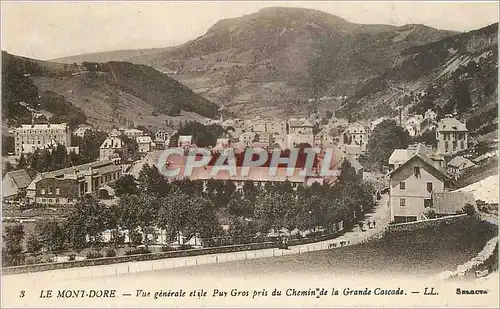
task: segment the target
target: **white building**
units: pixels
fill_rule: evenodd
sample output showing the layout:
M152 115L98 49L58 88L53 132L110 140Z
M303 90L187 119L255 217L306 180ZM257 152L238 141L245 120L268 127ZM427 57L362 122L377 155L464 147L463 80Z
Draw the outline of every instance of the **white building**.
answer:
M436 136L438 143L438 152L442 154L449 155L453 154L459 151L466 150L468 147L468 130L466 127L466 125L454 118L443 118L439 123L436 132Z
M138 145L138 152L141 153L146 153L152 151L155 147L155 145L152 140L150 136L139 136L135 138Z
M190 135L180 135L178 139L178 147L190 147L192 143L192 136Z
M310 123L307 119L301 119L291 118L288 122L288 133L291 134L307 134L305 135L313 134L313 129L314 125Z
M23 153L29 153L33 152L37 149L43 149L55 143L63 145L67 147L71 146L71 132L67 123L62 123L60 124L39 124L23 125L15 130L15 154L19 156Z
M115 158L117 156L114 154L123 154L125 149L125 145L124 143L119 137L115 136L110 136L101 144L100 149L100 160L106 160Z
M82 125L80 125L77 129L73 131L73 134L81 138L83 138L85 134L86 131L92 130L92 127L90 125L84 124Z
M123 135L124 134L128 137L132 139L134 139L139 136L143 136L144 134L142 130L134 129L127 129L123 131Z

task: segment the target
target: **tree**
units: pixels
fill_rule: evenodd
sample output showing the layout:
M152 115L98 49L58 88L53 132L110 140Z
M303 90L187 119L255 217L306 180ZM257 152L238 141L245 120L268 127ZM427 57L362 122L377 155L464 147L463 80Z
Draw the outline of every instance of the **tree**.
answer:
M473 217L477 215L476 209L475 208L472 204L468 203L463 207L462 211L469 216Z
M116 214L118 215L118 225L128 230L129 236L130 241L131 239L131 232L137 229L140 225L140 219L141 213L140 206L141 208L139 197L136 195L122 195L118 203L118 206L116 210Z
M15 151L14 142L14 136L12 136L2 135L2 155L5 156L9 154L9 153L13 153Z
M410 137L408 133L393 120L384 120L378 125L374 129L367 146L368 159L376 163L380 169L384 166L388 164L388 160L392 153L396 149L406 149L410 142Z
M106 139L108 135L104 132L91 130L88 130L82 139L78 141L79 151L81 157L82 163L86 163L94 161L98 159L100 154L100 150L99 149L102 144Z
M279 231L286 226L286 217L288 209L297 201L292 194L285 192L285 193L273 191L259 197L256 204L255 212L257 223L261 232L266 233L270 231Z
M41 251L42 247L42 245L40 241L36 235L35 234L31 234L28 238L26 243L27 249L28 252L32 254L37 254Z
M16 169L14 167L10 162L7 161L5 164L4 169L2 171L2 175L3 173L2 177L6 175L5 174Z
M159 196L164 196L170 191L170 186L165 178L159 171L155 166L150 166L147 164L145 164L139 173L138 182L138 188L139 192L144 193L151 194Z
M98 199L93 195L88 194L76 203L68 216L69 227L71 234L76 234L77 239L83 235L88 238L90 244L95 245L99 244L102 239L102 233L105 229L107 225L107 221L109 220L109 211L106 205L100 203Z
M138 190L136 182L134 176L129 174L126 174L121 177L116 181L115 186L115 194L119 197L125 194L137 194Z
M19 224L9 225L5 227L5 233L4 237L6 258L9 260L8 264L13 265L19 265L22 261L22 250L23 252L22 241L25 234L23 225Z
M341 172L339 178L339 182L342 184L348 184L356 182L361 181L355 169L350 163L347 159L342 162L341 167Z
M65 229L63 224L59 221L54 219L50 219L37 222L35 230L37 232L38 238L43 248L51 252L56 252L60 251L64 249L67 242L67 232Z

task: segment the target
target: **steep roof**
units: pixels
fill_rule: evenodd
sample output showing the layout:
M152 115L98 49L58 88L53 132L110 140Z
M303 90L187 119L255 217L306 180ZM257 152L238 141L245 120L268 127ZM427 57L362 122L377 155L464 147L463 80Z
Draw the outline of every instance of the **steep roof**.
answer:
M449 179L449 177L446 171L438 165L436 165L434 161L429 158L426 155L419 153L418 150L416 154L415 154L408 160L404 163L390 172L389 175L391 176L396 173L402 170L408 165L412 163L413 161L418 160L422 161L427 166L430 168L429 170L434 172L435 176L440 178L443 179Z
M6 173L5 177L10 176L18 188L22 189L23 188L27 188L31 181L31 179L29 175L26 170L22 169L21 170L17 170Z
M473 162L465 158L460 156L455 156L448 164L448 166L450 166L465 169L465 168L474 167L475 165Z
M123 142L119 137L115 136L111 136L107 138L106 139L101 145L100 148L107 149L121 149L123 146Z
M389 164L397 164L406 162L409 158L408 150L406 149L395 149L391 155L389 159Z
M472 204L476 209L476 201L473 192L438 192L432 194L433 207L436 213L443 214L454 214L462 211L463 207L467 204Z
M468 131L465 124L462 123L455 118L444 118L439 122L437 130L440 131Z

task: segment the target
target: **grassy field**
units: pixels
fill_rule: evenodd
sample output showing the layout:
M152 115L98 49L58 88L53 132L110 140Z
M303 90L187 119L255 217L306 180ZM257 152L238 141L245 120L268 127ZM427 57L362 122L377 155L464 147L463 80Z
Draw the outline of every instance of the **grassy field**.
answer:
M456 266L473 258L484 246L486 242L498 233L496 227L488 223L483 222L474 227L474 232L458 224L433 228L407 233L391 234L378 241L350 247L270 258L251 260L247 260L191 267L185 267L145 273L134 276L147 277L207 276L205 277L221 276L225 277L242 276L246 277L304 275L327 276L370 276L374 275L424 277L432 276L446 270L454 270Z

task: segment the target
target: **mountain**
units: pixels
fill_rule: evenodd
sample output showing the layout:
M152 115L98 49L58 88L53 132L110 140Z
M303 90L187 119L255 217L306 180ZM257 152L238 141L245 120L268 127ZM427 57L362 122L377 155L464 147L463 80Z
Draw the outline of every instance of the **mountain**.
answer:
M429 108L435 110L441 115L456 113L459 119L466 122L469 129L473 135L482 135L497 130L498 116L498 23L473 31L448 37L435 42L408 48L401 52L394 60L391 66L381 75L372 79L360 90L347 100L339 110L337 114L356 119L365 118L373 118L379 116L397 115L399 107L409 114L422 114Z
M241 116L254 114L274 116L304 112L312 108L317 108L317 102L308 99L324 97L322 108L331 108L340 104L339 97L352 95L371 79L383 73L393 62L400 52L412 46L432 42L456 33L439 30L422 25L407 25L400 27L385 25L366 25L351 23L339 17L320 11L308 9L271 7L263 9L255 13L236 18L221 20L214 25L202 36L179 46L151 51L143 50L123 60L135 63L148 65L173 77L206 98ZM65 58L65 62L87 59L81 55L76 58ZM108 53L105 57L113 57Z
M31 121L31 114L25 105L37 110L42 110L57 116L53 121L67 121L73 126L86 122L104 128L131 124L159 127L165 126L165 121L172 117L187 113L207 117L214 117L217 112L217 105L194 93L181 83L150 67L124 62L113 62L99 63L85 62L81 64L65 64L19 57L2 52L2 116L14 125Z

